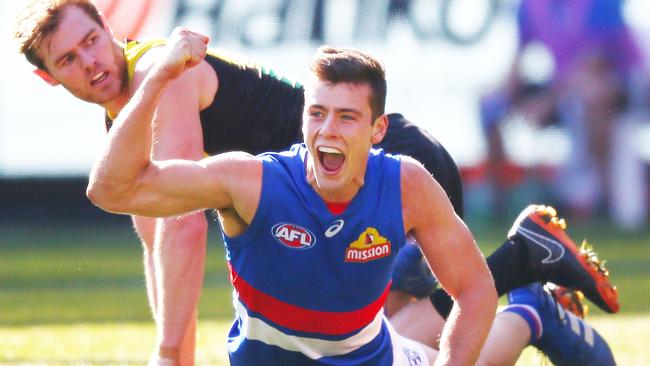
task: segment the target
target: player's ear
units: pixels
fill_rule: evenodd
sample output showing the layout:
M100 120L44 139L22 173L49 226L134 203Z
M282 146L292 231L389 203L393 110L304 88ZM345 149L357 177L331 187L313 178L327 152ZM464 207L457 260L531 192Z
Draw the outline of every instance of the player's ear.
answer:
M39 68L38 68L33 71L34 75L35 74L45 81L47 83L52 86L56 86L60 83L54 79L48 72Z
M373 124L372 128L372 133L371 142L373 145L381 142L386 134L388 126L389 121L387 115L383 114L376 119Z

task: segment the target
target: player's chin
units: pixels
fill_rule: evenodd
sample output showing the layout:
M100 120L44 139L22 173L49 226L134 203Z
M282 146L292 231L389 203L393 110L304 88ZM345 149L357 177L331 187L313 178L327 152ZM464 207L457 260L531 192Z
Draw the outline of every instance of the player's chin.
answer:
M116 93L88 92L90 93L76 93L75 96L84 101L90 103L102 105L106 104L110 102L116 98Z
M93 88L87 92L86 97L88 98L81 98L89 102L97 104L105 104L110 102L114 100L119 97L121 91L120 86L116 83L112 83L100 88L99 87Z
M338 174L333 174L322 169L318 169L315 175L316 181L320 189L334 192L341 189L343 185L344 178Z

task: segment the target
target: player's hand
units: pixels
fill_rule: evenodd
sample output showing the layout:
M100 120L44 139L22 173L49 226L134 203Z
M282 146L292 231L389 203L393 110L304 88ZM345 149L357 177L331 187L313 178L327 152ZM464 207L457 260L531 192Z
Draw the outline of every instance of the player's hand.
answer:
M164 80L172 80L178 77L186 70L199 64L204 58L206 54L209 37L199 33L191 31L185 28L177 27L172 33L161 56L156 63L155 70L156 76Z
M180 366L180 362L179 358L180 354L180 350L178 348L168 347L164 347L160 346L156 352L152 354L147 365L148 366Z
M178 366L179 364L180 363L176 360L172 359L162 358L158 356L152 356L149 361L148 360L147 366Z

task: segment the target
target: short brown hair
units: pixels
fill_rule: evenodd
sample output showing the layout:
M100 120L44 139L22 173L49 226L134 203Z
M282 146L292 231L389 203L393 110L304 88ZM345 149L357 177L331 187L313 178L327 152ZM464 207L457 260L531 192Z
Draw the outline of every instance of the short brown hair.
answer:
M311 72L320 80L330 82L334 84L342 83L365 84L369 85L372 91L370 103L373 121L384 113L387 87L384 68L381 62L368 54L356 49L340 48L335 48L327 46L322 46L318 50L311 63L310 68Z
M79 6L89 17L100 25L104 26L101 13L93 3L89 0L33 0L17 15L15 23L15 28L13 36L18 46L20 53L24 54L27 60L32 64L41 69L45 70L44 61L37 55L37 51L45 37L57 30L60 23L63 9L69 5Z

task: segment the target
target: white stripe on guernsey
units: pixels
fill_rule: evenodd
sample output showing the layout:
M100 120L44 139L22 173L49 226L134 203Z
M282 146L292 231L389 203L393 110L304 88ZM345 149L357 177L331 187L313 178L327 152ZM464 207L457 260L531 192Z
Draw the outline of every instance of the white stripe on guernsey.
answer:
M236 310L241 320L241 327L240 332L247 339L260 341L266 344L276 346L289 351L301 352L303 354L312 359L318 359L322 357L342 355L353 351L370 342L380 333L383 320L383 307L378 313L372 322L355 334L343 340L339 340L335 341L288 335L264 322L263 320L248 315L247 311L239 301L235 300L234 303Z

